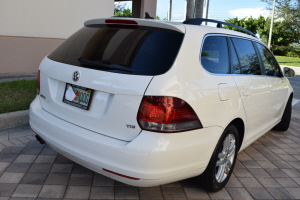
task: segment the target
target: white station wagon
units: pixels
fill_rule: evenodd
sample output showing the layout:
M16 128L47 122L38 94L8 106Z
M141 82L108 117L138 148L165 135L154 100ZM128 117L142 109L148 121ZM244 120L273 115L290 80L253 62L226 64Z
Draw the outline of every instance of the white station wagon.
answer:
M294 76L294 70L286 68L282 71L272 53L254 34L242 28L247 34L220 28L224 22L202 19L191 19L181 23L143 19L123 18L103 18L86 21L83 28L74 34L43 60L40 65L37 80L38 94L30 107L30 125L40 142L45 142L66 157L88 168L113 179L135 186L148 187L172 182L192 177L197 177L202 187L209 191L218 191L226 185L232 173L238 153L271 129L282 131L288 130L291 116L291 104L293 96L293 90L287 78ZM200 25L203 21L216 22L217 28Z

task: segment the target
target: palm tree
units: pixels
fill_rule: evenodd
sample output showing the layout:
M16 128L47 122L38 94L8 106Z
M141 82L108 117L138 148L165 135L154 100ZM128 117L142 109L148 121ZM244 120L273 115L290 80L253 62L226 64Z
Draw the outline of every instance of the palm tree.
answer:
M186 12L186 20L189 19L194 18L194 10L195 4L194 0L185 0L187 1Z
M204 0L196 0L195 7L195 18L203 18L203 10Z

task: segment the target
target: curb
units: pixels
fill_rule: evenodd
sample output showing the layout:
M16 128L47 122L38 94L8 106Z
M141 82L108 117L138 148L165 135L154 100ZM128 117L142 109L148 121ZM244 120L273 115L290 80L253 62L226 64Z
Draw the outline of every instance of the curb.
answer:
M12 128L19 126L25 125L28 124L29 120L29 110L23 110L25 111L20 111L12 112L8 113L0 114L0 131Z
M0 83L2 82L6 82L20 80L35 80L36 78L36 73L14 73L10 74L10 73L8 74L0 74Z

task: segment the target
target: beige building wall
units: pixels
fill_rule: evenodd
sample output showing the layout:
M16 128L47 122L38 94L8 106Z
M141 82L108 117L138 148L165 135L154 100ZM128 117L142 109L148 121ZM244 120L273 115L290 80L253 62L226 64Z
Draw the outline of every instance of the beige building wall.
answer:
M0 37L0 73L33 73L37 72L40 63L44 57L55 49L59 45L65 40L63 39L55 39L39 38L17 37Z
M83 26L84 21L94 18L113 16L114 0L27 0L0 0L0 73L20 73L24 72L29 73L36 72L40 61L73 33Z
M66 38L83 26L84 21L94 18L113 16L114 0L0 0L0 22L1 26L0 31L0 35L13 36L43 37L48 38Z

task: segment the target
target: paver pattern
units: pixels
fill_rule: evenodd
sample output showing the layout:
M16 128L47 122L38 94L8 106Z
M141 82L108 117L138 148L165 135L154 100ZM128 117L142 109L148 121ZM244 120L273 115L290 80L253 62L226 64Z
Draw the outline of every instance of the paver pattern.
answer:
M293 116L289 130L285 132L270 131L243 151L239 153L237 162L232 176L225 188L217 193L208 193L201 188L197 186L196 179L193 178L160 186L148 188L142 188L130 186L111 179L96 173L79 165L59 154L47 145L42 145L32 136L28 136L6 141L0 142L0 200L9 200L28 199L26 200L41 199L300 199L300 127L299 118Z

